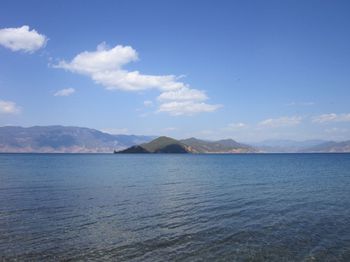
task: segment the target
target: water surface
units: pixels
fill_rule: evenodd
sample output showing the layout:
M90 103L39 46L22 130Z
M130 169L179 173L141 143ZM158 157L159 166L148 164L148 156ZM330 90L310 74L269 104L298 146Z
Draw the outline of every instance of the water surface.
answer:
M69 154L0 154L0 260L96 260L133 261L222 261L226 260L247 261L315 261L350 261L350 154L281 154L217 155L155 155Z

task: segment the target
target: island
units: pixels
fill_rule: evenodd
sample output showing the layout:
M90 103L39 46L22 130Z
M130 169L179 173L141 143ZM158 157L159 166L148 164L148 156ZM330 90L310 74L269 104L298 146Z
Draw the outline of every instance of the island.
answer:
M258 152L256 149L248 145L242 144L235 141L231 139L227 139L215 141L210 141L202 140L195 138L190 138L181 140L177 140L166 136L161 136L149 142L138 145L132 146L126 149L118 151L114 151L115 154L140 153L206 153L248 153L253 153Z

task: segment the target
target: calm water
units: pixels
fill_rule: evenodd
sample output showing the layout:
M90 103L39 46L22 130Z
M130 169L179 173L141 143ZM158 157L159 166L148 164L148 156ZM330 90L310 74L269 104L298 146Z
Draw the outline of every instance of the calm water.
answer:
M259 261L263 260L286 261L350 261L350 154L214 155L96 155L0 154L0 260L62 260L165 261L224 261Z

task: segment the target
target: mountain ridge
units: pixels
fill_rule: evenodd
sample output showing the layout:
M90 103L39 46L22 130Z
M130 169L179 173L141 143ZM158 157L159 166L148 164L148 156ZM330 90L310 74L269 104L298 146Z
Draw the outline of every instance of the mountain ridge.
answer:
M116 149L122 149L137 144L150 141L155 137L151 136L123 135L113 135L94 129L83 127L67 126L53 125L51 126L34 126L30 127L10 126L0 127L0 152L6 153L109 153Z

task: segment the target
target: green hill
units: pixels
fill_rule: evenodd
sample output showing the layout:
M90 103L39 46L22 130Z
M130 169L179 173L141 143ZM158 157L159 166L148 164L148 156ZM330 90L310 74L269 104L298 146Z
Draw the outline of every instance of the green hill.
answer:
M168 137L162 136L148 143L146 143L136 146L131 147L121 151L114 153L246 153L257 152L255 149L247 145L241 144L231 139L222 140L216 141L208 141L192 138L181 140L176 140L172 138Z
M186 146L179 141L169 137L163 136L160 137L148 143L142 144L141 146L149 152L155 153L159 153L165 151L169 151L172 147L176 152L178 151L183 152L187 152L186 147Z
M121 151L115 153L189 153L190 149L184 144L177 140L164 136L162 136L148 143L146 143L136 146L131 147Z

